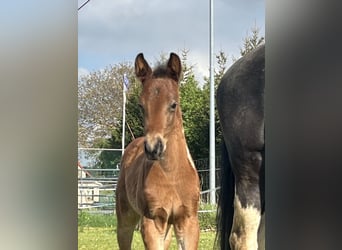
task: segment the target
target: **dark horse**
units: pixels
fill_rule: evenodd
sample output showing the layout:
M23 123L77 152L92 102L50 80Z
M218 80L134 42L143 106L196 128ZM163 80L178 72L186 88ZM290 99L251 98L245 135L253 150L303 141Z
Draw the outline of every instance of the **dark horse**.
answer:
M264 174L264 157L265 153L264 134L264 98L265 76L265 46L264 43L234 63L224 75L217 90L217 106L224 139L222 154L221 179L221 188L218 207L218 237L221 249L248 250L264 249L264 220L265 202L264 195L265 191Z
M140 97L140 105L143 111L145 136L136 139L126 147L121 163L120 176L118 182L116 196L116 210L118 222L117 237L120 249L130 249L134 230L136 226L140 221L143 241L146 249L161 250L168 249L171 238L171 225L173 225L179 249L194 250L198 248L199 232L198 211L200 194L199 179L197 172L187 146L184 133L179 93L179 82L181 75L181 62L179 57L172 52L165 67L159 67L153 71L145 60L142 53L138 55L135 62L135 71L136 75L142 83L142 91Z

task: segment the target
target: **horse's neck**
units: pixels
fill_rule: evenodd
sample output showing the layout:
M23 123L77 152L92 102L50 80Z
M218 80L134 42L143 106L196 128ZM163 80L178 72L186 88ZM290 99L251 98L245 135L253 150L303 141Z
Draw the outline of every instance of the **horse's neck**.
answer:
M184 133L183 131L183 127L179 128L176 132L171 134L168 140L164 158L161 162L162 165L165 170L176 170L180 165L179 163L185 162L189 160L187 145Z

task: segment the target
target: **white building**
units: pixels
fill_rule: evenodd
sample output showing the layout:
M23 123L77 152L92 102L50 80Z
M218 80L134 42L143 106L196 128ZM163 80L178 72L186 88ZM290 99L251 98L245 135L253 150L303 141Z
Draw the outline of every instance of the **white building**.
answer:
M100 188L102 184L96 181L94 181L86 177L93 177L80 165L82 164L78 163L78 207L86 207L100 201Z

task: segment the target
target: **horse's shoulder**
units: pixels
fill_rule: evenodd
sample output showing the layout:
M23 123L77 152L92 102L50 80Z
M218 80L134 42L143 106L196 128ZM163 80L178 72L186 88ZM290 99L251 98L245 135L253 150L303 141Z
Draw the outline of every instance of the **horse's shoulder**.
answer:
M124 153L122 161L123 165L129 165L129 163L133 161L138 155L143 153L143 149L144 137L139 137L135 139L125 148L125 153Z

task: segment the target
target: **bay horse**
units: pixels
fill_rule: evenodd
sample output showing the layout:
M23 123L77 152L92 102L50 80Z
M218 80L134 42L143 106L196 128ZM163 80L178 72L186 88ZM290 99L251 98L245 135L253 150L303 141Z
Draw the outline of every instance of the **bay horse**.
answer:
M218 239L221 249L248 250L265 249L264 240L265 182L264 184L265 168L264 107L265 67L265 44L262 44L234 63L224 75L217 89L217 106L223 137L221 176L221 189L219 197L217 218L218 228Z
M166 65L160 66L153 71L140 52L135 59L135 74L142 84L142 89L139 101L144 115L144 137L137 138L129 144L125 150L121 163L120 175L118 181L116 195L117 238L120 249L131 249L132 238L136 226L140 221L141 234L146 249L168 249L171 241L171 224L173 227L179 249L187 250L198 249L199 231L198 213L200 193L199 177L188 149L184 133L179 93L179 86L182 70L180 58L175 53L171 53Z

